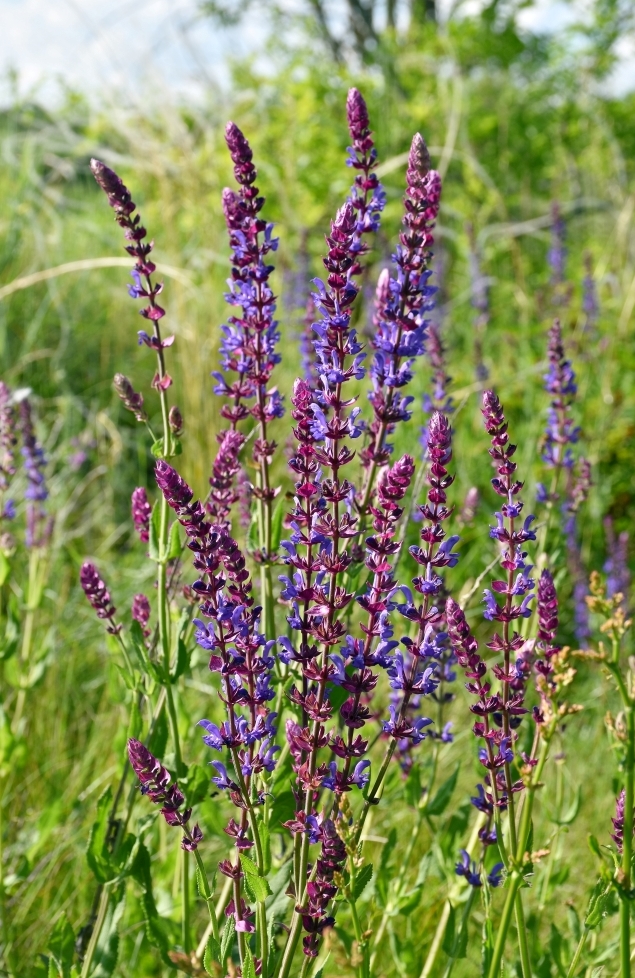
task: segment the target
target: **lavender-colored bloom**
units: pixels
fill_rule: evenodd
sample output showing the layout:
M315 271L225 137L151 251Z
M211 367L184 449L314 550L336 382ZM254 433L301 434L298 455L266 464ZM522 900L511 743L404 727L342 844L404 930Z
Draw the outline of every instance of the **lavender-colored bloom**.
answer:
M423 355L429 322L425 316L433 307L432 299L435 289L429 285L432 233L440 204L441 182L439 174L430 168L430 160L424 140L418 133L412 141L407 170L406 209L399 244L392 258L396 274L386 283L382 283L382 296L376 308L376 327L372 345L375 351L370 370L373 388L369 396L374 415L369 431L371 441L362 454L363 465L369 467L386 464L392 449L386 438L397 422L409 420L411 398L402 396L399 391L411 381L414 360Z
M464 849L460 849L460 859L455 868L455 874L465 878L467 883L474 887L482 887L480 872L474 861L470 859L468 852Z
M81 566L80 577L80 584L89 602L95 611L98 618L107 622L107 629L109 633L116 634L121 630L121 626L115 624L114 619L116 609L112 603L110 593L94 565L88 561Z
M548 252L547 260L552 272L551 283L555 286L563 285L565 278L565 266L567 253L566 244L566 225L558 203L554 202L551 209L552 220L551 231L551 245Z
M355 275L361 271L359 260L369 249L362 236L379 229L381 212L384 208L386 199L385 192L374 171L377 165L377 152L374 146L366 104L361 93L355 88L351 88L347 98L347 118L353 144L348 150L347 165L358 171L349 197L357 216L357 227L351 251L356 255L356 261L348 274Z
M151 508L147 498L146 490L142 487L137 487L133 492L131 498L131 512L133 523L141 541L145 543L149 542L149 532L151 513Z
M40 547L46 545L51 533L51 523L42 504L49 497L45 478L46 462L44 452L35 435L31 412L31 405L29 399L21 400L19 410L22 445L23 466L27 481L25 496L27 502L26 527L26 547Z
M580 429L576 427L570 413L573 400L577 392L575 376L571 363L565 356L560 323L556 318L549 331L548 346L549 369L545 377L545 388L552 398L548 418L543 455L543 459L549 467L570 469L573 465L574 459L570 446L578 441Z
M184 797L176 782L172 783L169 772L145 746L137 740L131 738L128 742L128 754L132 768L139 780L142 794L149 798L154 804L161 805L161 813L168 825L181 827L185 833L181 846L188 851L195 851L203 836L198 824L190 831L187 826L191 815L191 808L183 809Z
M151 631L148 627L151 611L150 603L147 597L143 594L136 594L133 599L131 614L132 618L137 621L140 625L144 635L147 639Z

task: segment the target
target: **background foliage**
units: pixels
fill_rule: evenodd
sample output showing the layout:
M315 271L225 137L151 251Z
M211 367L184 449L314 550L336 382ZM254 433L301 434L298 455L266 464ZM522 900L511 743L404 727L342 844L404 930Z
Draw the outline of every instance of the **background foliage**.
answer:
M3 726L2 891L10 924L5 973L45 975L48 936L64 911L77 930L87 918L95 890L84 854L98 799L120 766L126 733L119 678L101 631L78 591L78 567L85 555L95 556L123 610L135 591L151 587L129 524L129 494L134 485L152 485L149 456L112 391L111 375L122 368L139 387L147 384L147 360L138 349L123 267L99 267L100 259L121 256L117 233L86 165L93 154L115 166L132 189L155 242L172 327L177 334L175 384L187 427L182 472L201 493L209 473L218 420L209 374L215 366L228 263L219 194L232 177L222 137L225 119L234 117L251 139L269 214L277 221L281 240L276 281L282 300L282 387L289 393L297 360L294 341L303 312L296 295L319 270L324 233L351 180L343 165L347 140L343 106L349 85L357 84L368 99L388 198L376 268L386 260L400 220L405 155L413 131L422 131L445 181L436 259L445 339L453 382L457 502L475 484L484 496L475 525L464 530L458 583L465 593L492 558L487 525L493 502L477 399L483 384L475 377L470 224L490 291L491 313L484 341L484 361L508 414L522 472L539 479L539 446L548 403L542 388L546 330L554 310L547 263L553 201L566 217L570 302L562 312L565 336L579 379L578 415L595 482L582 526L585 567L601 569L607 556L602 517L612 515L617 531L629 529L635 515L632 311L635 304L635 158L635 94L615 95L602 81L611 69L615 41L629 26L629 4L598 0L587 23L558 38L524 34L517 25L518 6L494 1L473 17L456 14L441 26L415 3L407 30L392 28L360 0L332 22L320 23L320 3L307 3L289 32L275 31L283 13L266 4L272 32L267 59L234 63L231 89L191 106L149 96L139 110L112 96L94 104L71 92L55 112L30 99L17 100L1 114L0 351L4 381L33 390L52 473L52 508L58 511L51 570L38 622L36 661L26 725L15 737ZM559 766L566 826L553 821L553 860L537 867L532 938L544 976L559 974L563 942L575 938L574 910L582 914L595 873L595 858L586 845L587 831L607 842L614 791L600 717L613 704L600 675L582 672L576 696L587 711L571 728ZM450 805L437 816L442 830L427 862L431 826L422 827L406 896L390 918L376 964L378 975L419 976L465 829L476 760L466 732L466 706L459 694L460 734L442 758L446 778L461 764ZM398 863L414 813L398 776L387 788L395 802L379 809L371 829L377 864ZM120 931L122 947L117 975L157 975L157 958L144 937L139 903L130 897ZM206 762L192 724L209 709L211 689L202 657L193 663L178 705L191 759ZM176 898L172 847L160 836L157 902L162 917L170 918ZM582 282L587 254L597 283L601 310L596 331L583 331ZM222 815L209 803L203 812L210 861L223 855ZM334 935L327 974L349 974L345 917ZM595 963L613 967L612 921L601 932ZM14 659L3 665L4 710L11 714L16 682ZM456 974L475 974L475 960L458 964ZM382 884L377 879L366 892L369 909ZM410 451L419 431L416 416L406 439ZM570 611L564 614L564 638L572 642ZM365 9L364 29L346 18ZM430 382L424 371L416 381L421 396ZM219 5L208 5L208 14L227 15ZM58 267L85 260L83 270Z

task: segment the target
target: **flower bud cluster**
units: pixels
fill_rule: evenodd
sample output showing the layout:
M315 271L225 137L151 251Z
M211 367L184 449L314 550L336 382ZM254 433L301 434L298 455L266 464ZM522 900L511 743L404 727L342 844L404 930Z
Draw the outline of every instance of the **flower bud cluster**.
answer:
M161 805L161 814L168 825L182 828L184 835L180 846L187 851L195 851L204 837L198 823L190 830L188 825L192 812L192 808L183 808L185 798L176 781L172 784L169 772L142 743L132 738L128 742L128 754L131 765L140 783L142 794L148 797L154 804Z
M375 317L375 334L371 342L375 351L370 370L372 389L369 397L373 410L373 418L369 430L369 441L362 454L363 464L368 467L385 465L392 450L386 439L396 423L410 419L412 396L404 397L398 392L412 380L412 366L415 358L423 355L428 323L424 316L432 307L433 288L427 284L431 273L428 267L431 256L432 232L438 214L441 190L440 174L430 168L430 160L424 140L418 133L413 139L408 162L404 217L398 245L392 259L396 270L393 277L383 276L378 287Z

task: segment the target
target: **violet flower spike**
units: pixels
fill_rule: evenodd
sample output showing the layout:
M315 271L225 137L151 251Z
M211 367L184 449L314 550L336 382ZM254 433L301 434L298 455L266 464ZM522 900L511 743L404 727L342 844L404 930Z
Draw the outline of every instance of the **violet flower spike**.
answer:
M405 214L398 245L392 257L395 273L382 288L387 298L381 297L376 308L376 331L372 343L374 354L370 370L373 388L369 396L373 411L373 420L369 429L369 442L361 454L362 462L367 469L361 507L366 508L372 495L372 484L376 468L386 464L393 449L387 438L398 422L411 418L411 397L403 397L399 391L411 381L413 360L423 355L428 323L424 315L432 309L433 288L427 284L431 273L428 267L431 258L432 232L439 209L441 186L440 174L430 168L429 154L422 138L418 133L412 140L406 179Z
M89 562L85 562L82 566L80 572L80 584L89 602L99 618L107 623L107 631L114 635L121 631L121 625L116 624L114 618L117 610L112 603L110 593L95 566Z
M149 541L150 518L152 510L147 498L146 490L142 487L137 487L133 492L131 498L131 513L134 526L141 542L146 543Z
M349 271L349 275L358 275L362 269L359 259L369 251L369 245L363 241L363 236L378 231L380 224L380 216L385 206L386 200L385 192L374 171L377 165L377 154L372 137L366 103L360 92L355 88L350 88L347 99L347 116L349 129L353 144L348 150L347 166L352 167L357 173L349 197L357 216L357 226L351 250L356 256L356 261Z
M132 738L128 742L128 754L131 765L140 783L141 793L154 803L161 806L161 813L168 825L182 828L184 836L180 846L187 851L195 851L204 837L197 823L190 831L188 827L192 809L183 807L185 799L176 782L172 783L169 772L142 743Z
M45 473L47 463L43 449L36 437L33 424L30 400L26 398L19 403L19 419L22 442L23 467L27 482L25 497L27 503L26 520L26 533L25 542L27 547L42 547L46 545L52 532L52 520L47 518L46 510L42 505L48 497Z
M150 257L154 242L147 242L147 230L142 224L129 190L117 174L99 160L91 159L90 166L96 181L106 194L109 204L115 212L115 220L124 231L125 239L131 243L124 248L135 261L131 275L134 283L128 289L131 298L147 300L147 304L139 310L140 314L152 327L152 335L144 330L138 330L138 343L154 350L157 356L157 369L152 384L163 399L173 380L166 371L164 350L173 344L174 336L162 337L160 322L165 315L165 310L156 300L163 290L163 283L154 283L152 277L157 267ZM127 407L134 412L138 420L145 420L142 398L137 410L133 405L140 396L135 394L130 385L131 397L126 389L130 382L122 375L116 375L115 382L117 391ZM164 438L167 443L169 431L164 431ZM164 452L168 453L169 445L164 444Z

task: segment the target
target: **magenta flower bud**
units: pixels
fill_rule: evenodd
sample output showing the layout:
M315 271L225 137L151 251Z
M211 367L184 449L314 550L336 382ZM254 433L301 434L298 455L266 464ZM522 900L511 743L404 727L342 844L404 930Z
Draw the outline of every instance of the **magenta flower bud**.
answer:
M107 629L110 634L118 634L122 627L115 624L114 619L116 609L112 603L110 594L104 582L101 578L95 566L89 562L85 562L82 566L80 572L80 584L89 602L96 613L98 618L108 622Z
M127 217L134 212L136 206L132 200L130 192L116 173L99 160L93 158L90 162L90 166L96 181L107 195L109 205L115 209L117 221L122 217Z
M134 414L137 420L143 422L147 421L147 416L143 408L144 400L143 395L135 391L129 379L121 373L117 373L114 377L113 382L117 394L122 401L125 407Z
M366 135L369 128L369 120L368 113L365 101L358 89L353 87L349 90L346 105L348 126L353 139L361 139Z
M184 424L182 415L179 407L175 405L170 408L168 419L171 432L176 437L181 437L183 433Z
M149 541L149 530L151 514L151 507L148 501L146 491L143 487L137 487L133 492L131 498L131 514L135 529L138 534L141 541L145 543Z
M132 618L140 624L143 632L146 637L151 633L148 627L151 611L150 603L147 597L143 594L136 594L133 599L131 614Z

